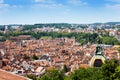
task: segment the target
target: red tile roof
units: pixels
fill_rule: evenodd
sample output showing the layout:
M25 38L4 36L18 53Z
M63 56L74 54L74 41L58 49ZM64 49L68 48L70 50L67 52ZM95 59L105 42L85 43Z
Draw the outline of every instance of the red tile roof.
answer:
M30 80L26 78L15 74L13 74L9 72L2 70L0 70L0 80Z

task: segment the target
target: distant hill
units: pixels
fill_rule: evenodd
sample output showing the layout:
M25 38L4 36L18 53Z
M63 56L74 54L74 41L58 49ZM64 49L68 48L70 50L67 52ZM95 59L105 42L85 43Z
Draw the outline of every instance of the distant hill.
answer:
M97 25L106 24L111 25L120 24L120 22L108 22L104 23L92 23L93 25Z
M116 24L120 24L120 22L108 22L104 24L115 25Z
M38 23L40 24L29 25L25 25L24 24L23 29L26 30L37 28L50 27L58 28L62 29L67 28L71 29L80 28L86 28L88 26L81 24L76 24L62 23Z
M91 23L94 25L100 25L104 23L102 23Z

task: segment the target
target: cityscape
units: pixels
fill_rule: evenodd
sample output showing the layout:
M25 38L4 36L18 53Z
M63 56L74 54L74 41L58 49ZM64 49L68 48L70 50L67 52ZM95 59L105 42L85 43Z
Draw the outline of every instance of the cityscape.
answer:
M0 35L1 33L0 44L0 50L1 56L0 65L1 69L12 73L15 74L26 77L26 76L30 75L39 76L39 77L43 76L46 72L46 71L50 69L54 69L54 68L60 71L66 69L65 76L70 76L73 71L80 68L99 67L101 67L105 60L110 60L115 59L120 60L119 48L120 48L119 43L120 45L120 24L115 22L109 22L111 23L103 24L78 24L58 23L45 24L25 25L1 25Z
M87 0L65 0L67 1L61 0L24 0L26 1L18 0L0 0L0 80L120 80L120 21L119 14L120 4L120 0L100 0L102 1L94 0L95 1Z

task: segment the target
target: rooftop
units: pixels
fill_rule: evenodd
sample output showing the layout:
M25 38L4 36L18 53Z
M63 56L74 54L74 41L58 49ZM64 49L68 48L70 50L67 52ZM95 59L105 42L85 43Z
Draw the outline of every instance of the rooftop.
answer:
M29 79L24 77L14 74L11 73L3 70L0 70L0 80L31 80Z

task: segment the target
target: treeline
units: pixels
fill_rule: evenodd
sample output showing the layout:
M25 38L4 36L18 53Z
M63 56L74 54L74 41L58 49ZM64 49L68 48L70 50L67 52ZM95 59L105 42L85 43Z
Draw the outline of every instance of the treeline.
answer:
M78 28L82 28L83 29L88 27L85 25L79 25L81 24L77 25L79 24L75 24L61 23L48 23L46 24L41 24L27 25L23 25L23 30L31 30L37 28L49 27L53 28L51 27L62 29L66 28L73 29Z
M89 42L92 43L97 43L98 35L97 33L89 34L91 33L71 33L61 32L63 33L55 32L39 32L41 33L33 34L33 38L34 37L38 39L42 37L43 36L48 36L54 38L62 38L66 37L71 38L75 38L77 42L79 42L81 45L86 44Z
M0 30L4 30L5 28L5 26L0 25Z
M118 40L116 38L109 36L108 35L104 36L101 35L101 38L99 34L95 33L74 33L60 32L41 32L37 33L33 32L21 32L15 31L17 32L11 32L7 34L0 33L0 36L2 36L2 40L4 41L8 39L9 39L10 36L27 35L31 35L33 38L38 39L42 38L43 37L50 37L54 39L55 38L62 38L66 37L71 38L75 38L77 42L78 42L82 45L89 43L88 42L92 44L93 43L103 44L114 45L119 44Z
M96 67L90 68L85 68L87 69L83 68L80 68L71 73L69 76L65 76L65 72L66 73L64 69L63 70L59 70L53 69L47 70L47 72L43 75L41 77L32 75L28 75L27 77L32 79L33 80L120 80L120 64L118 60L114 59L110 60L106 60L105 63L106 64L103 64L101 68L94 68Z
M23 26L23 30L31 30L37 28L49 27L53 27L61 29L64 27L65 28L71 28L72 27L71 24L63 23L59 24L61 23L56 24L58 23L55 24L53 23L49 24L41 24L29 25L25 25Z

